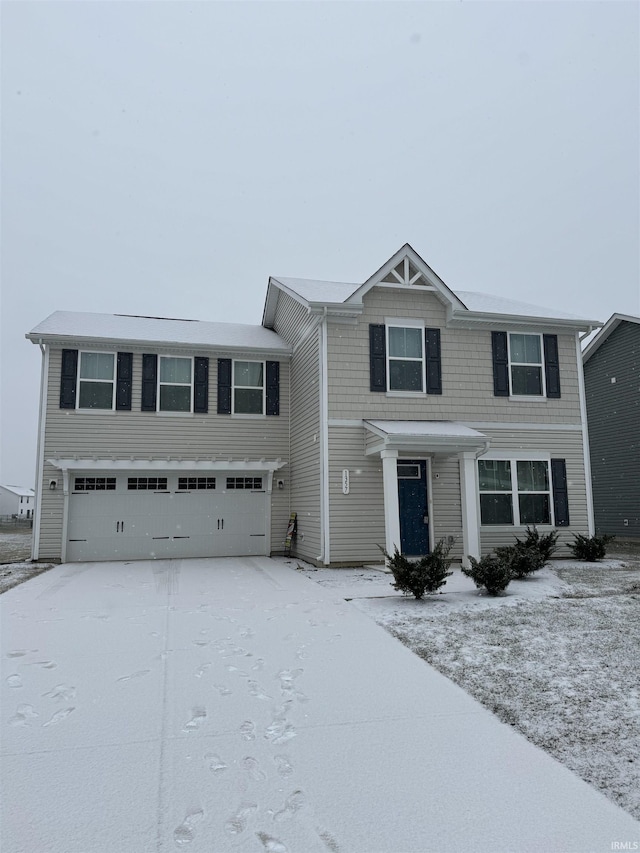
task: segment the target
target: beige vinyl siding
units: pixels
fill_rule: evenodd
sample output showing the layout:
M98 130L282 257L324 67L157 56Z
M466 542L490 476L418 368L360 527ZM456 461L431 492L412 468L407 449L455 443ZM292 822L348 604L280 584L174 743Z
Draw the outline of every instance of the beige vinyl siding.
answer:
M529 400L518 400L494 396L491 336L491 328L471 330L446 328L444 307L432 292L422 292L417 285L407 292L397 289L374 288L364 297L364 310L356 326L329 323L329 417L339 419L366 418L412 419L511 422L580 423L580 411L575 336L571 334L558 334L562 395L560 399L533 398ZM384 393L370 391L369 362L369 323L385 323L385 318L423 319L426 327L440 328L441 334L442 380L443 393L439 395L388 396ZM540 332L550 331L540 327Z
M147 458L197 461L217 459L252 460L280 458L288 463L289 448L289 364L287 359L280 359L280 416L248 418L217 414L217 354L209 357L209 414L170 414L140 411L141 393L142 349L138 348L133 357L132 411L100 411L59 409L61 349L51 350L44 450L45 467L43 483L40 558L60 558L62 511L62 472L46 464L46 460L55 457L102 457L113 459ZM289 512L289 470L286 466L273 476L285 480L285 489L273 489L272 499L271 547L274 553L283 551ZM48 490L49 479L58 480L59 488L55 493Z
M379 454L364 456L364 426L329 426L330 474L331 564L382 562L382 556L376 544L385 545L385 525L382 462ZM458 458L434 457L431 464L432 515L430 521L433 527L434 542L452 535L457 540L451 553L457 560L462 556L462 525ZM350 489L348 496L342 493L342 471L349 470ZM418 454L412 456L403 453L401 458L426 458Z
M462 511L461 506L459 461L457 457L434 457L432 461L431 474L431 483L432 513L430 521L432 527L434 545L441 539L446 539L451 536L456 539L450 555L457 561L463 557L462 526Z
M319 334L316 330L295 350L291 364L291 390L292 406L290 444L290 459L289 478L291 483L290 508L298 514L298 534L293 551L298 556L314 563L320 559L321 546L320 448L321 444L320 415Z
M588 534L588 516L582 436L582 431L558 430L520 430L514 431L485 429L482 431L492 439L490 451L511 451L521 454L528 450L538 453L548 453L551 458L565 458L569 506L570 527L558 528L560 535L557 543L564 545L574 542L572 532ZM482 553L486 553L500 546L513 544L515 535L522 537L527 525L518 527L513 526L481 527L481 537ZM557 556L570 556L568 549L564 546Z
M384 559L376 544L385 545L385 527L382 464L379 454L364 456L363 427L343 427L329 426L329 495L331 542L331 564L336 564L372 562L378 563ZM342 471L348 468L350 484L348 496L342 493Z
M279 291L273 326L273 330L294 347L298 343L311 323L309 312L306 307L283 291Z

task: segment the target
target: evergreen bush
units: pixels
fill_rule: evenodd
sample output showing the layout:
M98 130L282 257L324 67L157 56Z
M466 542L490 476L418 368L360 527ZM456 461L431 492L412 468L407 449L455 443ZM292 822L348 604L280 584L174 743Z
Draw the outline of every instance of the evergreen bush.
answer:
M470 556L469 560L471 564L468 568L462 566L462 572L473 580L474 584L479 588L484 587L490 595L497 595L504 591L512 579L512 574L509 562L499 556L485 555L479 561Z
M521 579L544 567L557 548L558 531L553 531L541 536L535 526L533 528L527 527L525 539L521 540L515 536L515 543L511 546L507 546L495 549L498 558L509 564L513 578Z
M587 537L581 534L573 534L576 541L568 546L576 558L584 561L595 562L605 557L607 545L616 537L606 534L599 537L597 536Z
M448 556L454 544L454 540L446 541L442 538L434 547L430 554L415 560L410 559L401 554L396 546L392 557L382 547L378 545L387 560L387 564L394 577L394 589L401 591L405 594L413 594L416 599L421 600L425 593L434 593L446 583L446 579L454 573L448 570L453 560Z

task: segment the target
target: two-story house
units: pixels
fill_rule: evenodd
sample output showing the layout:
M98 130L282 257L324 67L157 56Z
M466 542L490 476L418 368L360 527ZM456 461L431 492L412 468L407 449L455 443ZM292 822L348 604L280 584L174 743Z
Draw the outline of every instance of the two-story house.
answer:
M411 555L426 553L441 537L454 537L457 558L488 552L534 524L542 530L593 532L587 431L579 336L600 323L500 298L452 291L407 244L363 284L270 278L261 326L56 312L26 336L42 347L44 357L34 557L66 560L121 559L282 553L289 512L297 512L298 530L293 552L312 563L342 565L380 561L378 544Z

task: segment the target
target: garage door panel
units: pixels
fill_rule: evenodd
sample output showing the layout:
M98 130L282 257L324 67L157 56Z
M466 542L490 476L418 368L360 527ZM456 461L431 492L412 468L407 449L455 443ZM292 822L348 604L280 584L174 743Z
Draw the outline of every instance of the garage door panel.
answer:
M67 540L67 560L160 559L218 556L265 555L268 551L266 525L268 496L265 491L246 489L195 489L191 491L177 490L178 475L166 475L168 489L162 492L128 488L128 474L120 474L115 490L75 493L70 496ZM217 478L220 487L226 483L225 475Z

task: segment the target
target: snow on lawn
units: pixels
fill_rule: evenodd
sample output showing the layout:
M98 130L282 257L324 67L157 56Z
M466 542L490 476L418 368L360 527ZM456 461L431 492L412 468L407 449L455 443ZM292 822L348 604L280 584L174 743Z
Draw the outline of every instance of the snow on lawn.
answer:
M304 573L324 586L338 590L356 606L497 715L635 816L640 819L640 564L636 561L607 560L595 564L559 560L526 580L512 582L503 596L493 597L478 592L458 568L440 593L418 601L393 591L391 576L375 569L335 570L305 568Z

